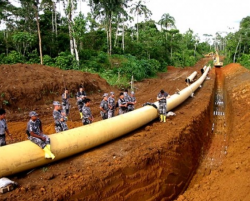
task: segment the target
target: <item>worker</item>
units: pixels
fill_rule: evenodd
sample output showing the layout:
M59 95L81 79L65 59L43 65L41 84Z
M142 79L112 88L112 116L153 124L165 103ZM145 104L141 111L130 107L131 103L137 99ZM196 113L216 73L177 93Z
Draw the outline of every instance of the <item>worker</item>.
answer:
M6 138L5 131L12 140L12 137L8 129L6 119L6 111L2 108L0 108L0 146L5 146L6 144Z
M82 119L82 108L84 103L84 99L88 96L86 96L86 92L84 91L84 87L80 86L79 89L79 90L76 95L78 108L80 115L80 119Z
M115 97L114 99L115 95L114 97L114 92L110 92L110 95L108 99L108 108L109 106L108 113L108 118L110 118L114 117L115 107Z
M29 140L36 144L44 150L45 154L45 158L50 158L53 160L55 157L55 155L51 152L50 147L50 139L47 135L43 134L43 132L41 129L39 121L37 121L38 117L37 118L38 114L34 111L32 111L29 113L30 119L27 124L27 128L26 132Z
M67 118L69 114L70 103L69 105L69 99L70 97L69 92L67 88L65 88L64 93L62 95L62 109L66 115Z
M84 103L84 105L82 109L83 118L82 119L83 125L91 124L94 120L94 116L93 118L90 108L91 100L89 98L85 98Z
M53 104L54 105L53 116L55 125L55 129L56 133L61 132L69 129L68 128L66 121L67 121L66 115L63 111L59 110L61 109L61 105L58 101L54 101Z
M161 90L159 94L157 96L157 101L159 101L159 108L160 118L160 122L166 122L167 106L167 98L170 98L170 95L163 90Z
M128 91L126 88L123 93L124 94L124 98L126 102L129 102L129 98Z
M108 93L104 93L103 98L103 99L100 104L100 108L101 112L100 113L103 120L108 118L108 109L109 111L108 102Z
M128 105L128 111L133 111L135 109L136 99L134 95L135 94L132 90L131 93L131 95L129 97L128 102L129 100Z
M124 93L122 92L121 91L120 96L118 102L119 112L119 116L121 114L125 114L127 111L127 103L124 97Z

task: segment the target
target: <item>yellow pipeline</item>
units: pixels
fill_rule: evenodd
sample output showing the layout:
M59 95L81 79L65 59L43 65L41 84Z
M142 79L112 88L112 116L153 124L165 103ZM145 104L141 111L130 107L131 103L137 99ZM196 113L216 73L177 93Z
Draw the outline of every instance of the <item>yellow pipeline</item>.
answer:
M134 111L105 120L99 121L89 125L83 126L59 133L50 135L51 143L51 149L56 157L53 161L59 160L68 157L99 145L114 139L130 132L148 123L158 117L158 112L153 106L145 106ZM0 147L0 154L1 158L0 169L0 178L6 176L27 170L50 163L51 163L51 159L44 159L44 151L39 147L28 140L25 141ZM172 109L188 98L203 82L209 69L208 67L205 73L194 83L181 91L177 94L172 95L168 100L167 105L168 110ZM154 104L158 106L158 101Z
M193 80L196 76L197 75L197 71L194 71L190 76L185 79L185 82L189 84L192 82L193 82Z

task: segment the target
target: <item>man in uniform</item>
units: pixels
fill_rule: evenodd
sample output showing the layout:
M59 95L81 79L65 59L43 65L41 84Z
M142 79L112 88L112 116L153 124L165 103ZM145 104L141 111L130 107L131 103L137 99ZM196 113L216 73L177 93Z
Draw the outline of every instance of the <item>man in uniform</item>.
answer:
M127 103L129 102L129 98L130 98L128 94L128 90L126 88L123 93L124 94L124 98Z
M40 124L41 125L40 121L37 121L38 117L36 116L38 115L35 111L31 111L29 114L30 118L29 122L27 124L27 128L26 132L29 140L36 144L44 150L45 154L45 158L51 158L52 160L56 157L54 155L50 150L50 138L42 132L41 128Z
M110 95L108 99L108 108L109 106L108 114L108 118L110 118L114 117L115 107L115 103L114 92L110 92Z
M84 99L86 98L86 94L83 87L81 85L79 89L79 90L76 95L78 108L80 113L80 117L82 120L82 108L84 104Z
M159 94L157 96L157 101L159 101L159 108L160 118L160 122L166 122L167 106L167 98L170 98L170 95L167 93L163 91L165 90L161 90Z
M68 129L67 122L66 124L67 118L64 116L67 115L60 110L61 109L61 105L58 101L54 101L53 104L54 105L53 116L55 124L55 130L57 133L63 131L68 130Z
M100 104L100 108L101 112L100 113L103 120L108 118L108 109L109 111L108 102L108 93L104 93L103 98L103 99Z
M82 119L83 125L91 124L92 123L94 119L92 115L91 111L89 107L90 105L90 101L92 101L88 98L87 97L84 101L85 103L82 109L83 118Z
M5 110L1 108L0 111L0 146L2 146L6 145L6 141L5 139L6 137L5 132L9 135L11 139L12 139L12 138L7 126L6 119L5 120L6 116L6 112Z
M127 103L125 99L124 98L124 93L122 92L121 91L120 96L118 102L119 112L119 116L121 114L125 114L127 111Z
M128 111L133 111L135 109L136 99L134 95L134 92L132 91L130 96L129 97L128 107Z
M69 114L70 103L69 105L69 100L70 96L68 90L69 89L65 89L64 93L62 95L62 106L63 104L62 109L66 115L67 118Z

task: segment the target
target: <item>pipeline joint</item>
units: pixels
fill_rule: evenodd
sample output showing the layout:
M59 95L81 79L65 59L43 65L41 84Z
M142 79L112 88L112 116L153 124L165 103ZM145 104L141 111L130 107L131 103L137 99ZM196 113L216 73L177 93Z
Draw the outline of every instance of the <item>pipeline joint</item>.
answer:
M156 110L157 108L157 106L153 103L147 102L143 104L143 107L148 105L151 106L153 106Z

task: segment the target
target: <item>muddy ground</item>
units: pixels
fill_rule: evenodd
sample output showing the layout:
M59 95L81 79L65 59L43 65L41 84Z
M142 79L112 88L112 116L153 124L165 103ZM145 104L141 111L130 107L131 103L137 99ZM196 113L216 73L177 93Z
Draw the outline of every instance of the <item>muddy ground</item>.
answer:
M20 185L12 192L0 195L0 200L138 200L176 200L180 201L217 200L250 200L249 164L250 140L249 133L250 128L249 117L250 100L249 71L237 64L231 64L219 69L212 69L209 75L210 79L205 80L204 84L195 92L194 97L187 100L181 105L174 109L176 116L168 118L166 123L161 123L156 120L141 128L118 139L69 158L41 167L9 177ZM73 71L61 71L60 69L37 65L16 64L18 65L0 65L0 85L1 89L0 104L6 109L9 129L13 136L13 140L7 138L7 144L26 140L25 128L30 110L36 110L39 114L44 126L44 133L50 134L54 133L54 127L52 113L52 100L61 100L61 95L64 87L68 87L73 97L79 85L84 84L87 93L93 101L91 108L97 122L101 120L98 108L104 92L114 91L117 99L120 90L110 86L102 79L98 75ZM167 73L160 73L157 78L144 80L135 84L136 88L137 108L141 107L144 102L156 102L156 96L162 88L172 94L186 87L185 78L196 70L200 78L200 69L211 59L205 58L192 67L182 68L168 67ZM82 125L74 97L71 101L71 112L69 117L68 126L74 128Z

